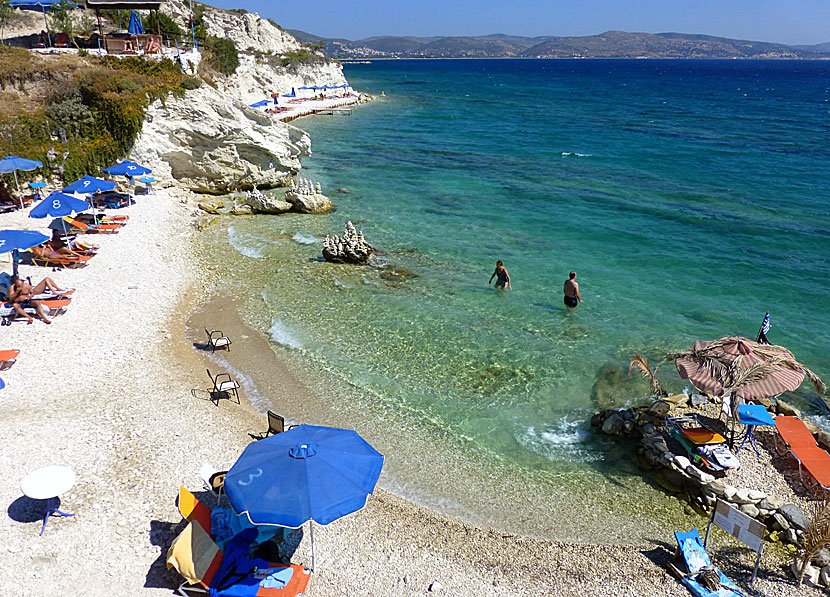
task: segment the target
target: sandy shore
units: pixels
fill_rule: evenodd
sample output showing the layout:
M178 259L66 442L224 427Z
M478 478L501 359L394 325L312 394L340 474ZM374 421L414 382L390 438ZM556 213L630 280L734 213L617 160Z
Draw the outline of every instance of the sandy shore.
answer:
M0 524L0 549L5 557L0 582L1 595L170 595L181 579L163 565L168 545L183 526L174 502L179 484L199 491L198 469L205 460L221 467L233 462L252 437L266 428L265 418L244 397L241 405L224 401L218 405L192 397L191 389L209 387L205 368L255 367L265 339L250 331L235 339L232 354L208 355L193 348L201 324L232 325L234 301L223 298L207 300L208 282L191 244L193 201L163 190L129 208L130 224L118 235L94 237L103 248L87 268L57 272L22 265L21 273L37 280L48 274L62 285L79 288L67 313L50 325L17 323L0 331L0 349L20 348L18 363L1 374L8 386L0 392L3 446L0 468L4 480L0 497L8 512ZM670 535L643 544L612 546L566 544L525 538L454 520L378 489L364 510L316 531L317 569L309 585L308 596L449 594L454 595L687 595L687 590L664 571L674 545ZM78 483L62 497L62 509L76 514L75 518L54 519L39 538L41 504L23 497L18 485L27 472L48 464L65 464L76 470ZM796 590L783 569L784 561L772 553L765 555L757 588L767 595L805 595L818 593L812 589ZM720 537L714 552L725 572L737 580L747 582L753 555ZM295 393L313 391L286 367L283 387L255 389L288 407ZM0 217L0 228L45 228L46 221L28 220L20 213ZM310 564L309 542L304 536L292 561Z

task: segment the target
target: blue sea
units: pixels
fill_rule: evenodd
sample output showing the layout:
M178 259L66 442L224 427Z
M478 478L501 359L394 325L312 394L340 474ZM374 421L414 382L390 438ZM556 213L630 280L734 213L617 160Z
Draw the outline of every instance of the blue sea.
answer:
M332 390L301 415L316 422L354 427L387 455L383 486L447 513L508 530L561 539L614 540L617 534L651 535L683 510L634 466L616 444L594 436L587 421L598 407L647 404L648 385L627 369L632 353L645 355L670 393L691 389L662 357L700 340L736 334L754 337L767 310L771 317L770 341L790 348L799 361L830 378L830 264L830 62L785 61L607 60L393 60L343 66L352 87L379 96L346 116L305 118L291 123L311 133L313 155L304 161L303 175L319 182L338 207L332 215L235 218L226 234L239 262L252 262L267 318L261 326L278 352L289 355ZM321 262L321 235L340 233L350 220L380 252L373 267L352 267ZM808 383L787 398L823 423L828 410ZM584 302L572 311L563 306L562 285L571 270L576 270ZM498 259L510 272L513 289L505 292L487 284Z

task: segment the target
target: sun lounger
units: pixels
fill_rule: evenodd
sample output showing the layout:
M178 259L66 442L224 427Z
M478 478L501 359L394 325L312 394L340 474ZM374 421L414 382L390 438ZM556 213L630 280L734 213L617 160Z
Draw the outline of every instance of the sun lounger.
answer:
M667 419L667 423L677 429L683 435L693 443L697 445L720 444L725 442L725 438L720 434L703 425L696 416L686 416L682 417L672 417Z
M63 314L70 303L70 299L54 299L50 300L41 300L40 302L47 316L51 318ZM11 303L4 303L0 304L0 320L3 325L11 325L12 321L16 318L17 314ZM22 310L28 315L37 315L36 307L26 307Z
M801 419L790 416L777 416L775 420L778 436L784 444L787 451L798 461L799 473L802 482L809 490L819 484L823 489L830 490L830 455L825 450L818 446L814 437ZM815 481L811 484L806 483L801 469L806 469Z
M77 234L113 234L118 232L123 226L116 224L88 224L68 216L63 218L66 223L71 227L70 232Z
M89 260L94 256L92 255L66 256L54 256L44 257L38 256L29 251L30 257L33 264L40 266L57 268L62 267L76 268L85 266Z
M310 579L310 574L302 565L274 563L250 557L247 553L251 538L256 536L256 529L247 529L229 541L224 554L198 521L191 521L184 530L172 543L167 556L167 567L176 569L186 580L178 589L179 594L187 597L192 593L242 597L291 597L304 593Z
M16 358L19 354L20 350L0 350L0 372L8 369L16 362Z
M706 471L721 476L727 470L740 468L740 462L725 443L713 444L697 444L677 428L669 425L669 436L675 439L697 465L704 467Z
M696 597L745 597L744 593L712 563L710 558L703 545L697 529L693 529L687 533L674 532L678 545L673 561L668 564L669 569Z

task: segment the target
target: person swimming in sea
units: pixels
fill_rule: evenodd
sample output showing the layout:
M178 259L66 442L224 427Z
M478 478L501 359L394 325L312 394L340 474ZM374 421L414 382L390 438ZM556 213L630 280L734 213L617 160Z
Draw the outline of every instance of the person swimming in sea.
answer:
M577 274L575 271L571 271L569 275L569 279L564 282L564 304L570 308L574 308L581 302L583 302L580 295L578 283L575 280Z
M511 280L508 271L503 265L502 261L498 260L496 264L495 270L491 276L490 280L488 282L488 286L492 281L495 276L497 279L495 286L503 289L508 288L512 290Z

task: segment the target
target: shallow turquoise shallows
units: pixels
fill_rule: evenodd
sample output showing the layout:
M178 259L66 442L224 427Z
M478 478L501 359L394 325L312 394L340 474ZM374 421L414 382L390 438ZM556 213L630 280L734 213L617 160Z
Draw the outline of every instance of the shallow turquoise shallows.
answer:
M262 217L232 221L229 242L247 258L274 260L273 274L263 281L263 296L274 312L270 338L349 387L349 410L360 413L361 434L387 455L386 486L457 515L537 534L585 538L594 536L575 523L560 533L494 512L514 504L492 504L499 494L480 479L466 484L457 477L477 470L506 487L528 477L527 499L544 509L543 494L608 512L619 506L600 497L628 484L631 501L658 500L660 492L641 480L636 470L621 471L615 444L592 439L587 421L598 406L646 403L647 385L627 373L631 354L640 353L657 366L667 352L686 349L695 340L737 334L755 337L766 310L771 313L770 341L789 347L801 362L830 378L830 265L830 143L830 63L799 61L400 60L344 67L354 88L384 96L346 116L319 117L295 122L312 135L314 153L302 174L320 182L339 210L327 216ZM350 219L380 251L377 268L353 268L320 263L320 235L339 233ZM577 271L584 302L572 311L563 306L562 285L571 269ZM788 398L820 419L827 410L807 384ZM498 258L508 269L514 290L503 292L487 284ZM670 392L686 388L671 364L662 364L657 373Z

